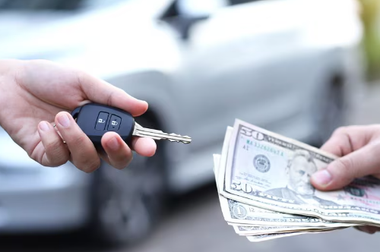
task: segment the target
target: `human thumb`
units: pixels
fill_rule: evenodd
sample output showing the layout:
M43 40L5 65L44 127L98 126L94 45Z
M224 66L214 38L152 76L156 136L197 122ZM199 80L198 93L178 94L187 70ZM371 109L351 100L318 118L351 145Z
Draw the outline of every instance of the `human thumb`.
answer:
M374 145L368 145L343 157L337 159L332 162L325 168L320 170L312 175L311 180L312 185L319 190L332 190L341 189L357 178L363 177L369 175L380 175L380 150L378 145L372 144Z

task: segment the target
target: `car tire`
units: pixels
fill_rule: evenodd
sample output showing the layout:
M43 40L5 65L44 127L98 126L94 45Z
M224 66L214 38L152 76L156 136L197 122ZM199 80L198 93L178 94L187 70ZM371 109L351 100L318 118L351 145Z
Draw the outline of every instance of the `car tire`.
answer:
M149 158L141 156L135 153L132 161L129 166L122 170L116 169L104 162L101 166L95 173L92 188L91 206L93 210L91 225L91 233L96 236L98 241L107 245L114 245L118 246L127 244L131 245L137 243L147 237L155 227L165 205L167 190L165 167L166 160L165 155L164 144L157 141L157 151L154 156ZM147 127L150 125L149 121L143 119L138 122Z

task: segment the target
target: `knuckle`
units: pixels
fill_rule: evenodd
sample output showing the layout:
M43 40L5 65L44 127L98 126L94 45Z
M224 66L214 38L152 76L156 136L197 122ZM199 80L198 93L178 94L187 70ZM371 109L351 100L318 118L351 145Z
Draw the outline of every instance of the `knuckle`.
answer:
M68 146L72 155L73 162L76 167L85 172L88 173L92 172L99 168L100 164L100 159L92 143L88 141L87 136L85 135L79 134L76 136L66 140Z
M53 158L49 158L49 164L51 165L48 165L54 167L59 166L64 164L68 161L65 159L61 158L57 159Z
M46 152L52 153L53 154L57 154L57 152L59 153L62 148L62 142L58 141L52 141L50 142L45 144L45 148Z
M373 125L368 126L375 131L380 131L380 124L375 124Z
M45 151L50 164L56 166L62 165L63 164L67 162L68 158L68 151L63 147L61 142L57 141L55 141L45 145Z
M87 142L87 136L86 136L82 134L80 134L76 135L76 136L66 140L67 144L74 146L80 146Z
M83 171L87 173L89 173L93 172L98 169L100 165L100 161L98 160L94 161L89 159L87 159L87 161L81 163L81 165L76 166Z
M354 163L352 159L353 158L341 158L337 160L336 161L336 167L337 173L341 176L339 177L346 180L353 179L355 176Z
M109 151L107 152L109 160L110 165L118 169L122 169L126 168L133 159L133 152L127 147L128 148L123 148L120 150L116 152Z
M340 158L342 159L338 159L337 162L338 169L343 171L345 173L349 172L351 167L352 167L352 162L350 158Z
M28 156L33 160L39 163L41 163L43 158L43 153L39 153L39 152L32 150L34 151L28 152Z
M349 126L341 126L334 130L333 135L342 135L346 134L349 130Z
M379 141L377 141L373 142L372 147L373 148L375 153L380 154L380 138Z
M122 156L120 156L116 158L110 158L110 164L115 168L120 170L125 168L132 162L133 158L133 156L131 155L124 156L126 155Z

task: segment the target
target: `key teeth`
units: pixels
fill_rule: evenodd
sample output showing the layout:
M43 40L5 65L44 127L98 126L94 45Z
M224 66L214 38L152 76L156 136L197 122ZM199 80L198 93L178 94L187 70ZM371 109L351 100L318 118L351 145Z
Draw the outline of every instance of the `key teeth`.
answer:
M187 144L191 143L191 138L188 136L183 136L176 134L173 133L168 135L179 137L182 138L188 138L188 140L179 140L169 139L170 138L166 139L172 142L175 142L180 143Z
M174 142L187 144L191 143L191 137L189 136L182 136L178 134L174 133L171 133L167 135L178 137L181 138L189 138L185 140L186 139L180 140L168 139L169 141Z
M184 140L180 140L166 139L172 142L182 143L187 144L191 143L191 140L188 141Z

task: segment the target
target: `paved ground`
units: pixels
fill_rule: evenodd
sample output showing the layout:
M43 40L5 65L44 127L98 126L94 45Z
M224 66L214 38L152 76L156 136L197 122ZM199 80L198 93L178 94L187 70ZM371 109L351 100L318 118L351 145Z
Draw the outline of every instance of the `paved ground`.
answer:
M106 249L92 248L80 242L80 238L76 235L56 236L27 236L0 237L0 252L27 252L36 251L40 252L49 251L53 252L60 251L74 252L79 251L120 252L220 252L252 252L271 251L294 252L341 251L350 252L367 251L365 252L379 251L379 240L380 234L368 235L352 229L348 229L324 234L303 235L295 237L279 239L260 243L249 243L245 238L237 236L232 229L223 220L216 194L215 187L212 185L181 199L164 220L154 233L141 244L133 247ZM358 94L358 104L350 119L350 124L366 124L380 122L380 86L377 86L362 94Z

